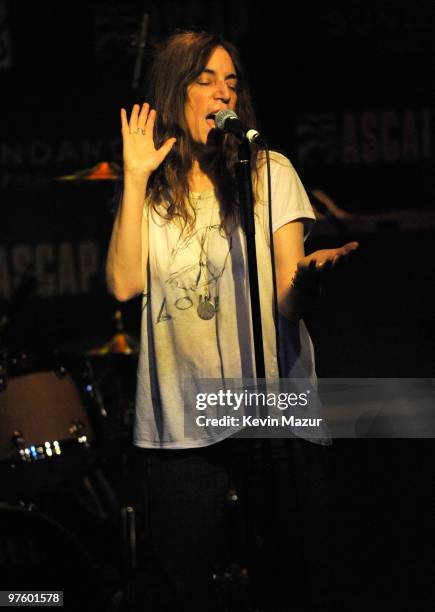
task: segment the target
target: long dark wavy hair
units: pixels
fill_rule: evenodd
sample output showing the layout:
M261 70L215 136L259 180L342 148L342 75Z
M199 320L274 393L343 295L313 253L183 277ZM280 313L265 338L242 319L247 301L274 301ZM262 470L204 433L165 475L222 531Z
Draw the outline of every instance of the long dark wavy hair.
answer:
M148 184L147 196L155 211L167 220L181 219L183 229L191 230L195 222L195 211L189 197L188 176L198 151L198 144L194 143L189 132L185 116L185 108L188 88L202 73L215 47L223 47L229 54L237 72L237 99L235 111L242 122L251 127L256 125L255 113L238 51L234 45L217 35L205 32L177 31L157 47L153 62L148 73L146 100L157 112L154 137L156 147L160 147L169 137L176 137L177 141L164 161L153 174ZM218 132L212 147L201 146L200 164L213 183L220 205L223 227L229 220L238 221L238 197L234 173L239 143L233 135ZM251 166L256 180L257 148L253 145Z

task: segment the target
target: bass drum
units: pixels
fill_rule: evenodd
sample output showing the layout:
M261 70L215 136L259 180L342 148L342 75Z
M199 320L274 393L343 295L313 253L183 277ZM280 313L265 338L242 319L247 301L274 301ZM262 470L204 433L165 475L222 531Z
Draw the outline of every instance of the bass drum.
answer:
M93 609L104 609L100 606L103 595L99 590L98 568L86 549L74 534L57 522L29 507L0 503L0 574L2 578L2 584L10 590L63 591L64 607L69 610L77 610L86 602Z
M22 353L19 357L11 357L3 364L0 385L0 469L3 481L7 480L8 484L18 495L22 489L28 494L42 487L55 485L66 478L88 468L92 459L92 445L94 434L86 405L86 388L93 388L87 383L81 390L67 367L52 358L40 358Z

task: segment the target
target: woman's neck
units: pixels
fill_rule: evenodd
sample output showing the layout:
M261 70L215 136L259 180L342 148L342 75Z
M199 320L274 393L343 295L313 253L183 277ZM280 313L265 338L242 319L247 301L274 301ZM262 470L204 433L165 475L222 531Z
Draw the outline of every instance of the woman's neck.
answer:
M200 192L208 190L213 188L213 183L209 177L201 168L198 160L194 160L193 164L188 177L189 185L190 190L194 192Z

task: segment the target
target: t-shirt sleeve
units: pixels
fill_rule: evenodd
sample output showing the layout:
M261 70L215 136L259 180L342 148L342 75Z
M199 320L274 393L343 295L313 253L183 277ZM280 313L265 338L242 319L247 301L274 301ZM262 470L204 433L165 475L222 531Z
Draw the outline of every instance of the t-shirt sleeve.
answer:
M304 238L306 238L313 227L316 219L314 212L304 187L296 171L289 160L284 156L276 152L271 152L270 157L272 192L272 225L274 234L281 227L287 223L297 220L302 220L304 227ZM268 204L266 160L261 162L260 176L261 178L261 198L264 204ZM266 205L265 210L269 209Z

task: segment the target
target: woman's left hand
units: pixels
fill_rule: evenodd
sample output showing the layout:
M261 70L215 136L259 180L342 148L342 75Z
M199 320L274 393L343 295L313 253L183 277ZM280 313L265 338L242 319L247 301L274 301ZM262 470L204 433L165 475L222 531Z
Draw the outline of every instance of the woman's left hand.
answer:
M354 251L359 247L359 243L354 241L355 242L350 242L341 247L333 249L324 249L316 251L306 256L298 262L297 269L297 275L299 276L307 271L317 271L317 272L333 268L340 260L343 261L347 260L350 253Z
M331 269L347 261L351 253L360 247L358 242L350 242L341 247L333 249L322 249L305 256L298 262L296 272L292 280L292 287L301 290L307 297L310 295L314 296L319 294L322 289L322 283L326 278Z

